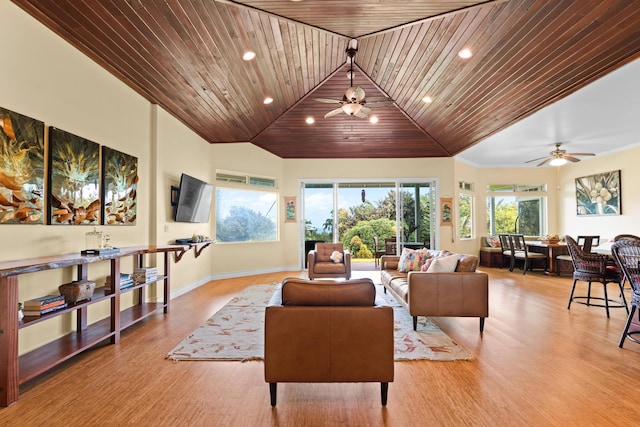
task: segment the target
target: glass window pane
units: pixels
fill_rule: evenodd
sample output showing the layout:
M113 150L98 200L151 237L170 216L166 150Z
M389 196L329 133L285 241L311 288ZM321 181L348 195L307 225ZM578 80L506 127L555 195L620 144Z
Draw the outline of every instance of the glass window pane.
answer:
M462 239L469 239L472 237L473 229L473 199L471 195L465 194L459 194L459 237Z
M251 191L217 187L216 192L216 241L222 242L276 241L278 236L277 221L277 193L262 191Z

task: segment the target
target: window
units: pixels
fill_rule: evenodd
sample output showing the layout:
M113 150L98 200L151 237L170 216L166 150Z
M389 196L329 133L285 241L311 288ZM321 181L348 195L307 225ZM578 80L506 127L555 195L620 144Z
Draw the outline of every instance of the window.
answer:
M487 228L492 235L503 233L518 233L530 236L538 236L546 234L545 214L546 210L546 185L488 185L489 192L500 193L487 198Z
M459 196L459 205L458 209L459 213L459 235L460 239L468 239L472 238L473 230L473 197L468 194L461 193Z
M235 172L221 171L216 171L216 181L232 183L245 184L255 186L269 187L273 188L277 188L277 180L273 178L267 177L250 176L250 175Z
M237 189L218 187L216 191L216 242L240 242L273 241L277 240L278 234L277 224L278 212L277 206L278 194L275 192Z

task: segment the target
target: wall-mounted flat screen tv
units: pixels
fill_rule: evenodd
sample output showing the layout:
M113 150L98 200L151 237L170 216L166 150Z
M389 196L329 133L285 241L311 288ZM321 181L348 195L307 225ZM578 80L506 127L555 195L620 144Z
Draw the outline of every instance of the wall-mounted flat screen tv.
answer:
M177 196L172 198L175 211L174 218L176 222L205 223L209 221L214 187L213 185L183 173L181 176L180 185L177 191ZM177 188L173 187L174 193Z

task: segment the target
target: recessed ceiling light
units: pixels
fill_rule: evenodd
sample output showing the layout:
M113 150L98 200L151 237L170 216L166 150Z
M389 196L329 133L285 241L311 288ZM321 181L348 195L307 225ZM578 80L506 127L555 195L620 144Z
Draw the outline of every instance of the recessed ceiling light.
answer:
M426 96L421 100L425 103L430 103L432 102L432 98L428 96Z
M306 123L308 124L312 124L316 121L311 117L307 117L306 119Z
M458 56L464 59L467 59L471 57L472 56L472 52L468 49L462 49L458 54Z
M370 123L376 124L379 120L377 116L371 116L370 120L369 118Z
M265 104L269 104L273 102L273 98L269 97L266 97L263 102Z
M242 58L244 59L242 60L248 61L253 59L256 57L256 53L252 51L248 51L244 53Z

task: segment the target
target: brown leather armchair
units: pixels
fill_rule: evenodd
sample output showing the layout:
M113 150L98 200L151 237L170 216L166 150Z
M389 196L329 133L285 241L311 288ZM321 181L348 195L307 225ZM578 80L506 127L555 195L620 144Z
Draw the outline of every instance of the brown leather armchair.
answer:
M373 282L369 279L356 279L339 282L331 281L312 281L296 278L287 278L274 294L265 311L265 349L264 366L265 380L270 386L271 405L276 406L277 382L381 382L381 404L386 406L388 385L394 378L394 362L393 309L378 297Z
M342 278L349 279L351 276L351 256L349 251L345 250L342 243L317 243L314 250L310 251L308 255L308 273L309 279L320 278ZM342 258L338 263L331 258L334 252L338 252L342 254Z

